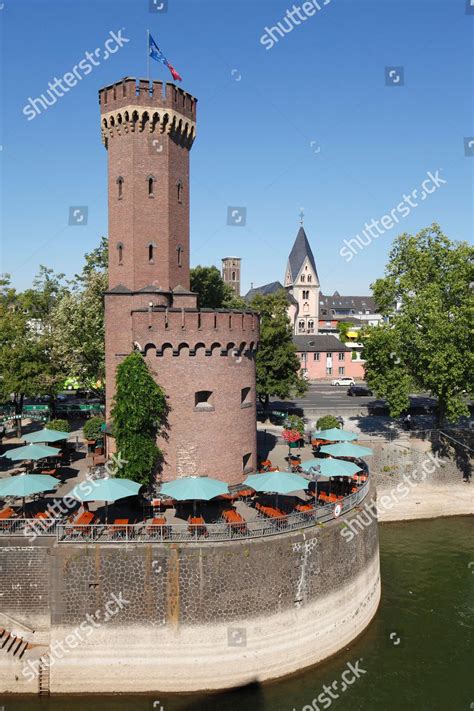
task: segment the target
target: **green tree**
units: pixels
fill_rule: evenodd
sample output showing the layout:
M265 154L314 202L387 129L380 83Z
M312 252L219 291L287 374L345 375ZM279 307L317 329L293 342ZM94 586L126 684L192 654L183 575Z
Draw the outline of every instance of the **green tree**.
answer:
M117 368L116 379L116 392L112 410L113 430L118 451L126 464L119 470L117 475L122 478L128 478L143 484L150 483L152 473L161 455L161 451L156 444L156 438L165 428L167 408L165 395L162 389L155 382L143 357L137 352L133 352L123 360Z
M339 321L337 324L337 328L339 335L339 337L342 343L346 343L348 339L347 335L348 331L350 331L353 326L353 324L347 322L343 322Z
M240 297L236 296L230 286L225 283L218 269L214 266L207 267L198 265L190 270L190 279L191 291L198 293L198 304L199 308L210 308L214 309L221 308L239 309L248 308L244 300Z
M260 316L260 342L256 360L256 384L257 396L266 410L271 396L285 399L296 395L301 397L306 391L308 386L306 381L301 377L300 370L301 365L297 356L296 348L293 342L291 325L287 310L288 306L286 292L282 290L277 293L263 296L259 294L255 296L250 305Z
M372 287L376 303L387 321L384 325L365 329L363 336L366 378L370 388L379 396L387 399L392 416L398 416L409 407L409 393L413 391L428 391L438 399L438 426L446 420L454 422L461 416L469 414L465 393L472 393L474 368L473 355L472 323L474 300L471 286L474 279L473 263L474 249L466 243L451 242L436 223L414 235L402 234L395 240L383 278L377 280Z
M84 423L83 430L83 434L86 440L95 440L103 438L104 434L102 428L105 423L105 419L99 416L95 416L90 418Z
M54 358L68 376L76 379L83 385L93 390L102 390L105 376L104 317L104 293L107 288L108 278L108 251L106 238L102 237L99 247L85 255L85 265L82 271L69 285L69 289L63 295L53 315L52 349Z
M53 307L49 302L52 294L47 295L50 285L43 281L41 286L38 281L35 287L20 295L10 284L9 275L3 275L0 281L0 400L12 402L16 416L22 414L24 397L46 394L54 396L63 377L51 357L49 320ZM17 418L17 435L21 437L21 418Z

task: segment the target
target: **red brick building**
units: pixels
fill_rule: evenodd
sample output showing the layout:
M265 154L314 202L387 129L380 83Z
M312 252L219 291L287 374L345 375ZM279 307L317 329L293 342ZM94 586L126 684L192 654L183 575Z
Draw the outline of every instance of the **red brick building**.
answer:
M163 481L190 474L207 475L233 483L241 482L245 473L256 470L255 357L259 334L257 317L250 311L198 309L196 294L190 291L189 268L189 153L195 137L197 99L171 83L155 82L126 78L99 91L103 141L108 153L109 225L109 288L105 296L106 362L106 401L108 417L115 388L115 371L118 363L135 348L141 351L157 381L165 390L170 408L168 432L159 444L164 451Z

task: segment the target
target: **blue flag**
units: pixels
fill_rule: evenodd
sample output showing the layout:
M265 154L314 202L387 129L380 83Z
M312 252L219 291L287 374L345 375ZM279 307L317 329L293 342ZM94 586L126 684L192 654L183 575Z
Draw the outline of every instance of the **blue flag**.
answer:
M169 62L165 56L157 45L150 33L149 34L149 56L153 59L167 66L171 73L173 78L178 81L182 81L182 78L179 74Z

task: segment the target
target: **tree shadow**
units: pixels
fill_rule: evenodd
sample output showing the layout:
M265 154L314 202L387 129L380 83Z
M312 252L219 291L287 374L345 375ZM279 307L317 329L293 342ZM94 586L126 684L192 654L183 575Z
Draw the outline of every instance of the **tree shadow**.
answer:
M433 453L438 455L439 457L453 461L462 475L463 481L470 482L472 475L472 455L474 440L474 431L470 429L469 430L439 431L433 431L431 434L431 446ZM454 439L449 439L442 434L444 433Z
M279 439L272 433L265 430L257 430L257 446L258 458L267 459L269 454L275 447Z

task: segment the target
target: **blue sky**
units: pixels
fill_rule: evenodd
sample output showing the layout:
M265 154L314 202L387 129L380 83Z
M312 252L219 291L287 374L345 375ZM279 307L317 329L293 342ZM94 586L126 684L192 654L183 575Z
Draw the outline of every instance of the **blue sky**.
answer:
M184 79L182 87L198 98L198 136L191 153L191 264L220 264L220 258L229 254L243 257L243 288L283 278L287 257L298 228L300 206L305 208L305 228L314 252L324 293L369 293L369 284L382 273L393 238L402 231L414 232L437 220L451 239L471 240L473 219L472 173L474 158L465 157L464 138L474 136L472 101L473 14L466 13L466 0L333 0L295 27L268 50L260 40L266 28L276 25L294 5L286 0L168 0L168 12L149 12L149 0L64 0L60 2L6 0L0 14L3 65L1 125L2 233L3 251L0 271L8 271L18 288L28 287L41 262L71 276L81 268L82 255L96 246L100 235L107 234L106 153L100 141L97 89L126 76L146 77L146 28ZM111 30L130 40L93 70L53 106L29 122L22 111L29 98L40 96L55 77L62 77L90 51L103 46ZM447 181L348 263L339 253L345 242L361 232L366 222L388 213L426 178L427 170ZM68 226L69 206L88 206L88 224ZM228 206L246 207L246 226L226 225ZM404 85L385 86L385 67L404 67ZM164 66L152 62L152 77L171 80Z

